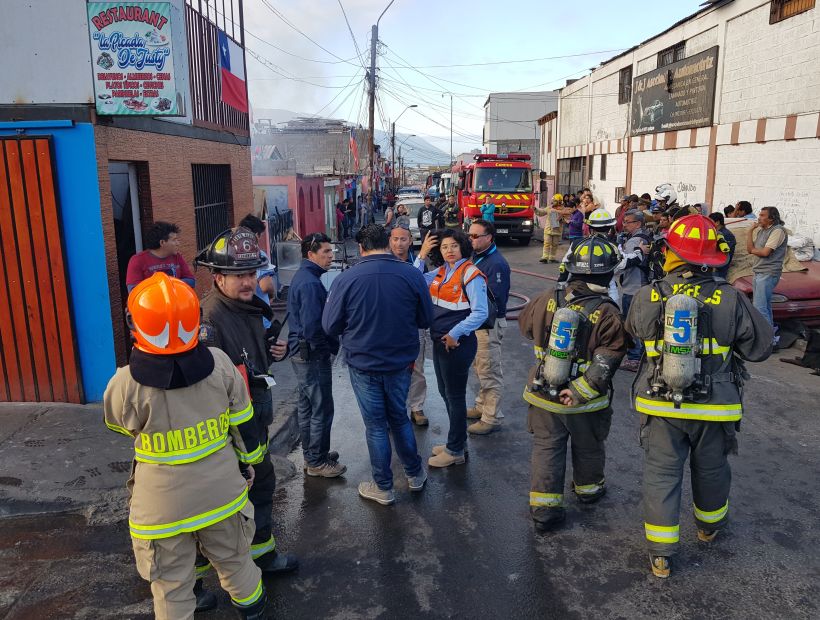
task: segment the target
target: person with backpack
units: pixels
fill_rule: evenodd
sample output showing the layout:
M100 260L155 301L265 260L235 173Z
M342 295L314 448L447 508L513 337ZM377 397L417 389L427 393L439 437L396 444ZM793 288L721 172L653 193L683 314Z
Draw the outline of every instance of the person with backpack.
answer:
M489 315L489 302L486 277L469 259L473 252L470 240L461 230L444 229L427 235L414 265L423 272L428 254L437 269L423 274L428 286L434 309L430 333L433 346L433 359L439 392L445 404L450 424L446 444L434 446L428 466L442 468L465 463L467 448L467 421L466 390L470 367L476 355L478 345L475 330L483 329Z
M621 290L621 305L623 317L627 316L633 298L640 288L649 282L649 269L646 257L653 240L651 235L644 227L644 218L643 213L637 210L630 210L623 219L624 233L624 240L622 244L623 260L619 266ZM639 339L632 339L626 357L621 367L631 372L636 372L642 355L642 345Z
M644 527L652 572L658 578L669 578L672 558L678 550L680 537L680 508L685 462L690 457L693 509L698 541L710 544L728 520L731 473L727 454L738 452L736 435L743 412L742 387L748 376L743 361L759 362L768 358L772 348L772 328L744 294L713 274L713 270L727 264L729 248L709 217L690 214L675 221L666 236L665 277L641 288L634 297L625 324L626 331L646 345L646 355L632 388L634 407L641 416L640 440L645 452L643 482Z
M572 441L573 490L579 502L594 503L605 495L605 441L609 432L612 414L612 379L626 351L627 339L618 305L608 296L608 286L620 257L616 246L597 235L591 235L575 246L566 267L572 276L565 288L550 288L527 304L517 319L521 334L534 342L536 364L530 371L523 397L528 404L528 431L534 435L531 465L530 512L538 532L550 531L564 522L566 513L563 494L565 479L567 443Z

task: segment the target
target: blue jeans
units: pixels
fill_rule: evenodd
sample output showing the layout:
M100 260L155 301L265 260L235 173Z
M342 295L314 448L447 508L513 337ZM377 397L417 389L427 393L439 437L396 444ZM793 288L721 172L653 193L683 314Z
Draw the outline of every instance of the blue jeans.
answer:
M391 445L388 430L392 433L395 448L407 476L412 477L419 475L422 470L422 463L417 447L412 425L406 412L406 404L412 371L409 367L397 371L378 373L361 371L349 366L350 379L364 422L373 478L380 489L389 491L393 486L393 477L391 467Z
M460 455L464 453L467 437L467 421L466 390L469 372L477 351L477 338L473 332L467 336L462 336L459 340L459 346L448 352L442 342L437 338L433 338L433 361L439 392L445 403L450 423L446 447L447 452L453 455Z
M639 339L629 336L629 345L627 351L627 360L640 360L643 352L643 344ZM622 316L626 319L633 299L635 295L623 294L621 299L622 311Z
M780 278L781 274L759 274L755 273L753 280L753 305L763 316L772 327L774 326L771 302L773 292Z
M298 385L298 394L297 415L305 463L312 467L318 467L325 463L330 446L330 435L334 412L332 389L331 363L329 357L307 361L295 357L291 358Z

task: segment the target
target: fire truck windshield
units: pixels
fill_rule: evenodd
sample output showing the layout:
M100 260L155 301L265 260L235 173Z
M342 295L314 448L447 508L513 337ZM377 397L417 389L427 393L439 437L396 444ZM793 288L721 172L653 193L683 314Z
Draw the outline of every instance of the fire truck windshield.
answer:
M482 168L480 167L475 170L475 191L487 191L495 193L526 192L532 192L531 177L531 172L529 168Z

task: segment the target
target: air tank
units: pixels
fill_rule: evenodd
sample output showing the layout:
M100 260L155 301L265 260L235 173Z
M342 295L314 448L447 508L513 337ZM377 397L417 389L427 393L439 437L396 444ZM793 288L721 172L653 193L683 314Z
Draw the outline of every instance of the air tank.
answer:
M573 362L578 328L581 317L577 312L569 308L564 307L557 310L553 317L547 349L543 362L542 377L550 389L550 393L557 392L556 388L564 385L568 382Z
M683 401L683 390L691 386L695 379L698 369L698 332L697 325L699 306L695 298L681 294L670 296L665 305L662 363L662 379L669 389L672 400L679 403Z

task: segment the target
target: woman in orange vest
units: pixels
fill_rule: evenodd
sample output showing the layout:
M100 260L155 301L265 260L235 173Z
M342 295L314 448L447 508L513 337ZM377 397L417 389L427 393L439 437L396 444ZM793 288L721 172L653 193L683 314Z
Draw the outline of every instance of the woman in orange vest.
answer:
M428 464L433 468L465 463L467 432L466 389L469 371L477 351L476 329L480 328L488 316L488 304L486 278L467 258L472 254L472 247L468 237L458 229L443 229L427 235L414 265L423 272L428 254L435 265L440 265L438 269L424 274L429 288L434 308L434 316L430 331L433 347L433 360L439 391L446 405L450 424L446 445L434 446Z

